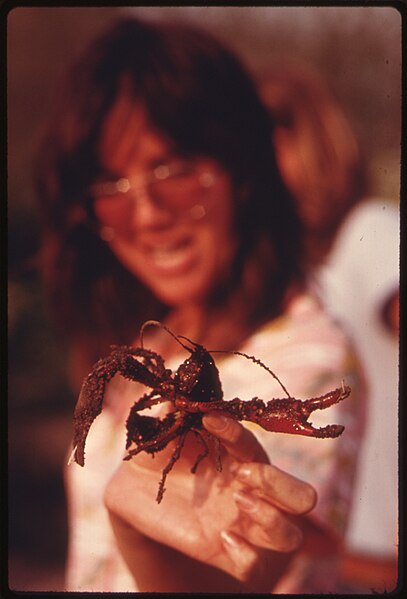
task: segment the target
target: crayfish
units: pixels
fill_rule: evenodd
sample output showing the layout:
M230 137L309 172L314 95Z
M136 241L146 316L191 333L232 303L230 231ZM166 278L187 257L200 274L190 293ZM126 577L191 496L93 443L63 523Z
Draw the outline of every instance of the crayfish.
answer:
M267 431L289 433L322 438L335 438L343 432L344 427L340 425L330 425L316 429L307 420L313 411L326 408L346 398L350 393L350 388L344 385L324 395L303 401L292 397L273 371L255 357L237 351L225 352L243 356L267 370L279 383L287 397L266 402L256 397L246 401L236 398L224 401L219 373L211 354L224 350L208 350L184 336L177 336L160 322L151 320L144 323L140 335L141 347L113 346L110 355L99 360L84 380L74 414L73 459L83 467L85 459L84 452L87 435L94 420L101 412L106 385L116 373L129 380L140 382L152 390L136 400L130 411L127 421L126 461L143 451L154 455L166 447L170 441L178 439L175 449L170 460L163 471L156 499L159 504L164 494L166 477L180 456L187 435L192 432L202 442L203 450L197 457L191 470L194 474L200 462L209 455L208 441L212 440L217 448L216 463L218 471L222 469L220 460L219 441L203 427L202 418L207 412L220 411L239 421L255 422ZM174 372L166 368L163 358L156 352L143 348L143 331L149 325L160 326L173 336L190 355ZM164 402L170 402L173 409L161 419L139 413L143 410Z

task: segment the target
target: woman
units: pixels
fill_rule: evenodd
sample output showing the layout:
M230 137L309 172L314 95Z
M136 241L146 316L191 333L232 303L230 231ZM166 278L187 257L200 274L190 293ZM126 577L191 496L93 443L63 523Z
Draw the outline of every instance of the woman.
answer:
M263 98L271 110L275 121L273 136L279 165L287 185L293 194L305 228L306 248L309 260L314 266L314 283L327 309L352 336L367 379L368 389L367 423L355 488L355 502L347 538L348 553L343 567L347 579L364 589L389 590L395 587L397 578L397 562L398 430L398 346L399 312L399 211L395 200L369 197L364 161L357 141L342 110L319 75L308 67L269 66L261 88Z
M290 195L282 183L271 146L271 121L252 83L233 55L208 35L181 25L156 26L133 20L123 20L93 43L74 69L64 101L43 147L39 195L46 217L44 232L44 273L56 313L71 339L73 380L78 384L95 359L107 352L110 343L141 343L136 334L145 319L159 319L177 335L184 335L210 349L239 350L254 355L272 367L296 397L305 398L322 394L346 381L352 388L352 398L334 406L317 423L346 423L346 437L325 441L297 436L273 435L214 414L204 418L205 427L223 442L223 472L218 473L212 460L205 460L194 475L189 472L198 448L190 437L167 480L165 496L159 505L155 502L158 480L174 449L171 444L153 459L142 453L129 462L123 462L125 420L134 400L146 391L116 378L109 385L104 409L93 425L86 445L86 467L69 466L67 476L71 533L67 582L68 590L139 591L262 591L289 592L334 589L335 564L349 504L360 420L360 393L357 369L346 339L306 292L300 227ZM256 395L267 401L282 394L281 388L269 373L237 355L217 359L225 397L248 399ZM160 353L173 370L187 357L178 343L163 330L145 340L145 345Z

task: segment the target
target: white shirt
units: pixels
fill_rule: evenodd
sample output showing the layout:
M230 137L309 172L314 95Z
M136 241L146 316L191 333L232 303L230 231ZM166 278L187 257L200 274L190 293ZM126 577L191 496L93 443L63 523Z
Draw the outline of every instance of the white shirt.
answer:
M380 317L381 310L385 301L399 286L399 208L393 201L373 199L364 202L354 208L341 228L327 262L317 273L317 280L322 298L328 311L341 323L353 340L366 375L368 388L366 429L360 457L353 510L351 514L348 536L348 545L354 550L378 555L391 556L395 554L397 545L398 493L398 339L386 329Z

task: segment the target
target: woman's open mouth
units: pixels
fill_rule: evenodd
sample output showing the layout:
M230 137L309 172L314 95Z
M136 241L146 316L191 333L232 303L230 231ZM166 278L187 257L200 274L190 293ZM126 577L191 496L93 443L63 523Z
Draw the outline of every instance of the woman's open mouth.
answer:
M158 272L169 275L181 273L190 268L196 260L196 250L190 238L186 238L173 243L157 244L146 246L146 256L152 267Z

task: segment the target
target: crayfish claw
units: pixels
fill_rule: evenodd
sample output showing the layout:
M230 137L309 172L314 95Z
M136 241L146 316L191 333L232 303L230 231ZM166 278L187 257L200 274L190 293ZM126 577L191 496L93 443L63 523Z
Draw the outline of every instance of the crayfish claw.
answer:
M302 412L308 417L313 411L320 409L325 409L341 401L350 395L351 390L349 386L343 386L327 393L325 395L303 401L301 407Z
M74 412L74 435L73 444L75 448L72 458L83 467L85 459L85 442L91 426L96 417L101 413L107 384L118 372L126 379L141 383L155 389L166 374L163 358L156 353L148 350L126 346L112 346L112 351L110 355L97 361L90 372L84 380ZM152 399L148 405L149 398L142 398L145 402L145 407L154 404Z
M319 428L315 428L312 424L308 423L301 423L293 427L297 428L297 432L301 433L304 436L311 436L311 437L324 439L325 438L335 438L341 435L345 427L341 425L328 425L324 427Z
M314 429L313 437L324 438L335 438L340 436L344 430L345 427L342 425L328 425L318 429Z
M334 438L339 436L345 428L341 425L330 425L320 428L316 428L307 420L314 410L327 408L346 398L350 393L350 388L345 386L321 396L302 401L294 398L274 399L265 404L262 400L255 398L245 404L236 399L229 402L230 406L240 410L239 419L255 422L268 431L296 434L318 438Z
M75 459L75 455L77 448L78 447L74 446L70 455L68 459L67 464L68 466L72 464Z

